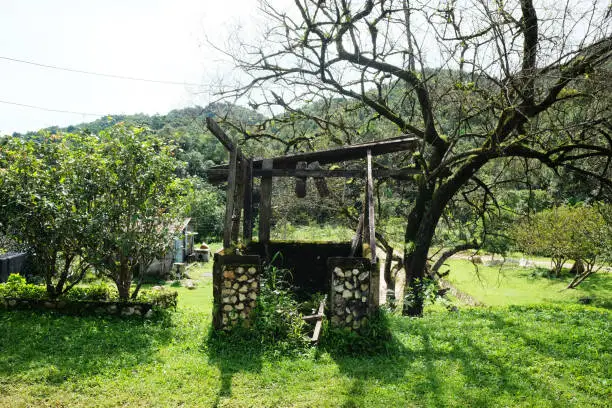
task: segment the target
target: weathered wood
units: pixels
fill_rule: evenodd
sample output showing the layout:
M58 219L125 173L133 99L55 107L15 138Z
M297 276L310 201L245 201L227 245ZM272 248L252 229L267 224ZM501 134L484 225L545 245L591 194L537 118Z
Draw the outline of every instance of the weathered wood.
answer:
M373 193L372 161L372 156L370 151L368 149L366 158L367 166L366 200L367 222L368 220L367 226L368 232L369 248L371 256L371 262L376 264L376 247L375 224L375 211Z
M313 320L317 320L322 318L325 316L322 314L313 314L315 315L310 315L304 316L303 315L302 320L307 321Z
M227 150L231 152L237 149L234 144L231 140L212 118L208 117L207 116L206 121L207 127L213 134L224 146Z
M373 156L402 151L412 150L416 148L421 140L412 136L404 135L399 137L378 141L346 146L315 152L300 153L272 158L274 168L294 168L297 162L303 161L310 162L318 161L321 164L337 163L342 161L362 159L370 149L372 157ZM253 162L254 168L261 168L262 159L258 159Z
M323 317L322 317L316 322L315 326L311 340L314 343L318 342L320 336L322 325L322 323ZM324 315L324 309L325 307L326 299L323 299L320 304L318 309L317 314L322 316Z
M308 168L306 169L273 169L269 170L259 169L253 169L253 177L260 177L264 176L277 177L304 177L323 178L366 178L366 169L336 169L332 170L324 169L314 169ZM402 169L372 169L374 179L391 178L399 180L411 180L414 175L420 173L417 169L406 168ZM217 182L226 182L228 171L225 164L223 167L214 167L206 170L208 181L212 183Z
M244 190L244 202L243 206L244 210L243 231L243 238L245 245L249 243L252 239L253 227L253 175L252 160L246 158L245 192Z
M315 186L316 186L319 196L322 198L329 196L330 192L326 182L325 178L321 177L314 177ZM308 165L308 169L313 170L321 170L321 167L318 161L314 161Z
M238 149L239 161L237 164L236 185L234 197L234 205L232 221L232 229L231 238L232 242L238 242L240 230L240 225L241 215L244 203L246 183L246 161L244 157L240 158L240 149Z
M306 197L306 183L307 179L304 177L296 177L295 180L295 193L298 198L302 198ZM302 161L297 163L296 164L296 170L302 170L307 168L307 162Z
M237 161L238 149L230 150L230 155L228 179L226 194L226 207L224 221L223 244L224 248L229 248L231 244L232 221L234 208L234 198L236 183Z
M259 216L259 233L258 237L260 243L268 243L270 239L270 224L272 212L271 200L272 196L272 177L262 177L261 182L261 192ZM273 161L270 159L265 159L262 164L264 169L271 169L273 165Z
M362 240L363 231L364 223L364 216L362 213L359 217L358 223L355 235L354 236L351 243L351 247L349 255L349 257L354 257L357 250L358 246Z

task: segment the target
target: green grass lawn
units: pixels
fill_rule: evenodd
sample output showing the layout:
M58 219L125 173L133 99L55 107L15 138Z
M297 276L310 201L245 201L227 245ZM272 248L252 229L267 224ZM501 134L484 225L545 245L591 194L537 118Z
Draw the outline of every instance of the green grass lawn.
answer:
M592 299L592 305L612 309L612 273L600 272L593 275L586 280L575 289L565 290L572 277L566 276L558 279L542 276L542 272L534 274L534 268L522 268L512 265L502 268L479 265L477 270L469 260L453 259L447 262L450 268L450 273L447 278L455 287L480 301L486 305L496 306L505 305L519 305L549 303L558 304L576 304L580 298L588 297Z
M139 407L210 406L235 407L482 407L516 406L561 407L609 407L612 387L611 329L612 311L576 305L552 305L462 309L458 312L430 312L422 319L390 317L393 341L384 352L372 355L349 356L322 345L297 356L275 356L257 345L256 337L249 348L209 341L211 321L211 279L206 276L206 268L192 269L192 278L199 280L196 290L179 289L179 308L168 317L154 320L89 317L83 318L21 312L0 312L0 406L98 407L133 406Z

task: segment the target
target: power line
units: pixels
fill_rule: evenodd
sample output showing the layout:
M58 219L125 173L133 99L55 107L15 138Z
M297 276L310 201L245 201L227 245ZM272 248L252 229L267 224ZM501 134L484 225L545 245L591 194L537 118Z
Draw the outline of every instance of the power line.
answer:
M202 87L206 85L201 84L186 82L173 81L150 79L128 76L111 74L89 71L44 64L32 61L17 59L8 57L0 56L1 60L31 65L43 68L70 72L103 77L126 80L173 85L178 85L185 86L185 85Z
M8 101L0 100L0 103L4 104L11 105L33 109L43 110L44 111L64 113L89 116L93 116L100 117L108 115L106 114L90 113L73 111L56 109L49 108L32 105L25 104Z

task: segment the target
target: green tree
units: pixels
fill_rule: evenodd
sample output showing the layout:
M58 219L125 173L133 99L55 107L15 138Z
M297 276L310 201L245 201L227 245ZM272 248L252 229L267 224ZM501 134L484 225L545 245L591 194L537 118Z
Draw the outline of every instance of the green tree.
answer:
M603 215L606 206L562 206L537 213L527 220L517 225L514 232L514 237L519 248L527 253L551 257L553 265L553 273L555 277L559 277L564 263L570 259L584 264L584 270L578 272L567 288L574 288L591 275L599 270L602 264L609 262L609 255L611 246L612 228Z
M68 291L82 279L89 265L85 260L88 244L92 236L92 225L90 221L94 201L99 194L100 175L96 170L94 148L96 141L92 136L66 134L61 136L41 133L36 141L24 141L18 138L11 138L0 147L0 194L3 198L0 204L0 224L4 233L29 249L35 260L36 270L44 276L49 297L54 298Z
M408 196L414 203L406 217L403 264L415 300L407 313L420 316L423 309L423 282L432 239L449 203L468 189L480 189L488 196L494 191L482 175L491 163L500 163L499 170L517 158L530 162L538 162L558 173L565 170L593 179L598 190L612 190L610 159L612 155L608 72L612 51L612 31L606 2L579 2L575 8L535 7L532 0L516 0L492 3L485 1L447 1L432 5L430 1L406 0L327 1L296 0L291 11L266 0L261 3L268 22L264 40L241 42L228 51L248 78L242 85L221 91L221 95L234 99L247 99L250 106L267 109L272 117L257 127L243 127L245 140L272 140L294 150L318 148L322 137L348 145L367 138L387 137L401 133L415 135L422 143L419 153L396 160L397 164L411 167L421 172L415 179L415 193ZM351 101L351 108L333 109L341 100ZM314 112L306 101L315 101L325 108Z
M97 170L102 178L99 187L103 193L96 198L93 216L97 239L92 261L101 272L115 282L121 299L136 298L141 283L130 293L133 276L139 271L144 272L153 260L166 252L173 243L172 239L180 232L180 225L186 209L186 198L190 193L191 181L177 177L180 164L175 158L174 147L144 129L119 124L100 133L99 153L100 165Z

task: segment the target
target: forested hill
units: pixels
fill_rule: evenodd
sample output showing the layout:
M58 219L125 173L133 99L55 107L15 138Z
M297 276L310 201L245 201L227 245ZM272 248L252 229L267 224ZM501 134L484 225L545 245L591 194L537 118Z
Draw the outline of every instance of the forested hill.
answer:
M177 157L187 163L187 172L191 175L203 177L205 169L213 164L217 164L227 160L227 153L223 147L211 133L207 130L205 121L207 117L223 118L227 117L234 121L246 124L254 124L262 121L264 117L253 110L232 104L215 103L204 107L197 106L174 110L164 115L147 115L142 113L127 115L109 115L91 122L72 125L62 128L56 126L43 129L52 133L85 131L93 133L97 133L120 122L146 127L165 139L170 139L177 143L181 149ZM35 137L38 132L30 132L23 134L16 133L12 136L25 137Z

